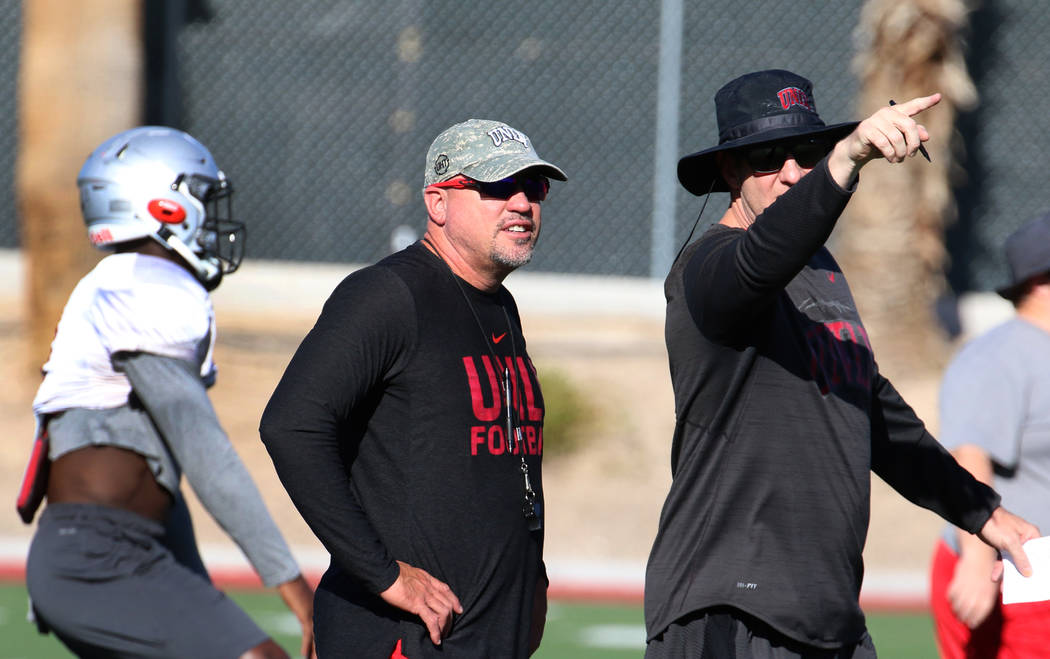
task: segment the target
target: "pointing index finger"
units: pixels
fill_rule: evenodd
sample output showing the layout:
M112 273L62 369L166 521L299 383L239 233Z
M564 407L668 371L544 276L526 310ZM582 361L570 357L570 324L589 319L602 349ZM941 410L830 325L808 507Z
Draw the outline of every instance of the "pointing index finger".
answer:
M915 115L939 103L942 98L941 93L935 93L928 96L917 97L903 103L898 104L891 100L889 104L910 117Z
M919 151L924 158L929 162L932 162L928 152L925 147L925 146L920 143L919 147ZM925 107L930 107L940 101L940 95L939 93L932 96L924 97L917 99L913 99L912 103L916 100L924 100L933 98L933 96L938 97L931 104ZM897 105L893 99L889 99L889 106L893 107Z

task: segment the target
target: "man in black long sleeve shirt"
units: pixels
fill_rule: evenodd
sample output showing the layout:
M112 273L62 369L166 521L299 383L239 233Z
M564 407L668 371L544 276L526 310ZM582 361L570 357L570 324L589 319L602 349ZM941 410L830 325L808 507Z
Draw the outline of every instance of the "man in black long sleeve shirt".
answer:
M429 219L423 240L347 277L333 292L315 325L295 354L262 417L261 435L292 501L333 558L319 585L315 605L315 635L319 655L421 659L425 657L525 657L538 647L544 624L547 580L542 560L542 394L526 347L515 302L501 282L510 272L529 261L540 230L541 207L551 179L566 180L561 170L539 158L526 135L498 121L470 120L445 130L433 143L427 156L423 195Z
M972 478L936 442L878 369L846 281L824 244L849 199L861 166L878 157L896 163L915 153L929 134L910 117L939 102L939 94L881 109L865 121L826 126L815 112L810 81L786 71L774 70L745 75L724 86L716 97L721 145L681 159L678 178L693 194L730 191L731 203L721 221L683 251L666 280L666 336L678 419L672 449L673 482L665 504L646 577L647 657L874 657L858 601L863 569L861 555L867 531L872 470L911 501L928 508L1026 562L1020 543L1039 534L1033 526L1000 508L998 495Z

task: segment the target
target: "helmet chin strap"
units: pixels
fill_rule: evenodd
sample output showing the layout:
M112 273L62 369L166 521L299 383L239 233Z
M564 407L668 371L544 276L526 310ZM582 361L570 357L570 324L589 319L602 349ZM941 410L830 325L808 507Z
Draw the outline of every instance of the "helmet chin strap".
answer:
M206 257L202 258L196 254L180 239L165 226L161 226L154 236L163 245L177 254L190 266L205 289L212 292L221 282L223 274L219 260L212 257Z

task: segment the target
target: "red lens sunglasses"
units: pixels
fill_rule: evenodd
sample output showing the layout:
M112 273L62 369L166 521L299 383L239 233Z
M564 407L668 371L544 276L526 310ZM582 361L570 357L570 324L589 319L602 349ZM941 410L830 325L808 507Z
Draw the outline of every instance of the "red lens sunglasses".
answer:
M508 199L519 191L523 191L530 202L540 202L544 201L549 190L549 180L542 176L513 176L494 182L482 182L463 176L459 176L450 180L432 184L427 187L433 187L451 189L465 189L476 190L483 196L505 200Z

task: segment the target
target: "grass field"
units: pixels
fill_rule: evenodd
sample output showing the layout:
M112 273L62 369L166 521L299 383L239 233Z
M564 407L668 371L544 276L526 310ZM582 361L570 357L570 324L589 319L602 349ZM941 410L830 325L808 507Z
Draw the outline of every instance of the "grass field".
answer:
M550 607L543 644L535 657L539 659L638 659L644 653L644 633L641 606L553 601ZM57 659L71 656L53 636L41 636L25 620L26 598L23 585L15 583L1 583L0 592L0 659ZM868 613L868 625L880 656L892 659L933 659L937 656L930 618L925 614L908 614ZM268 591L230 590L230 595L248 611L254 619L294 656L298 647L298 624L276 595Z

